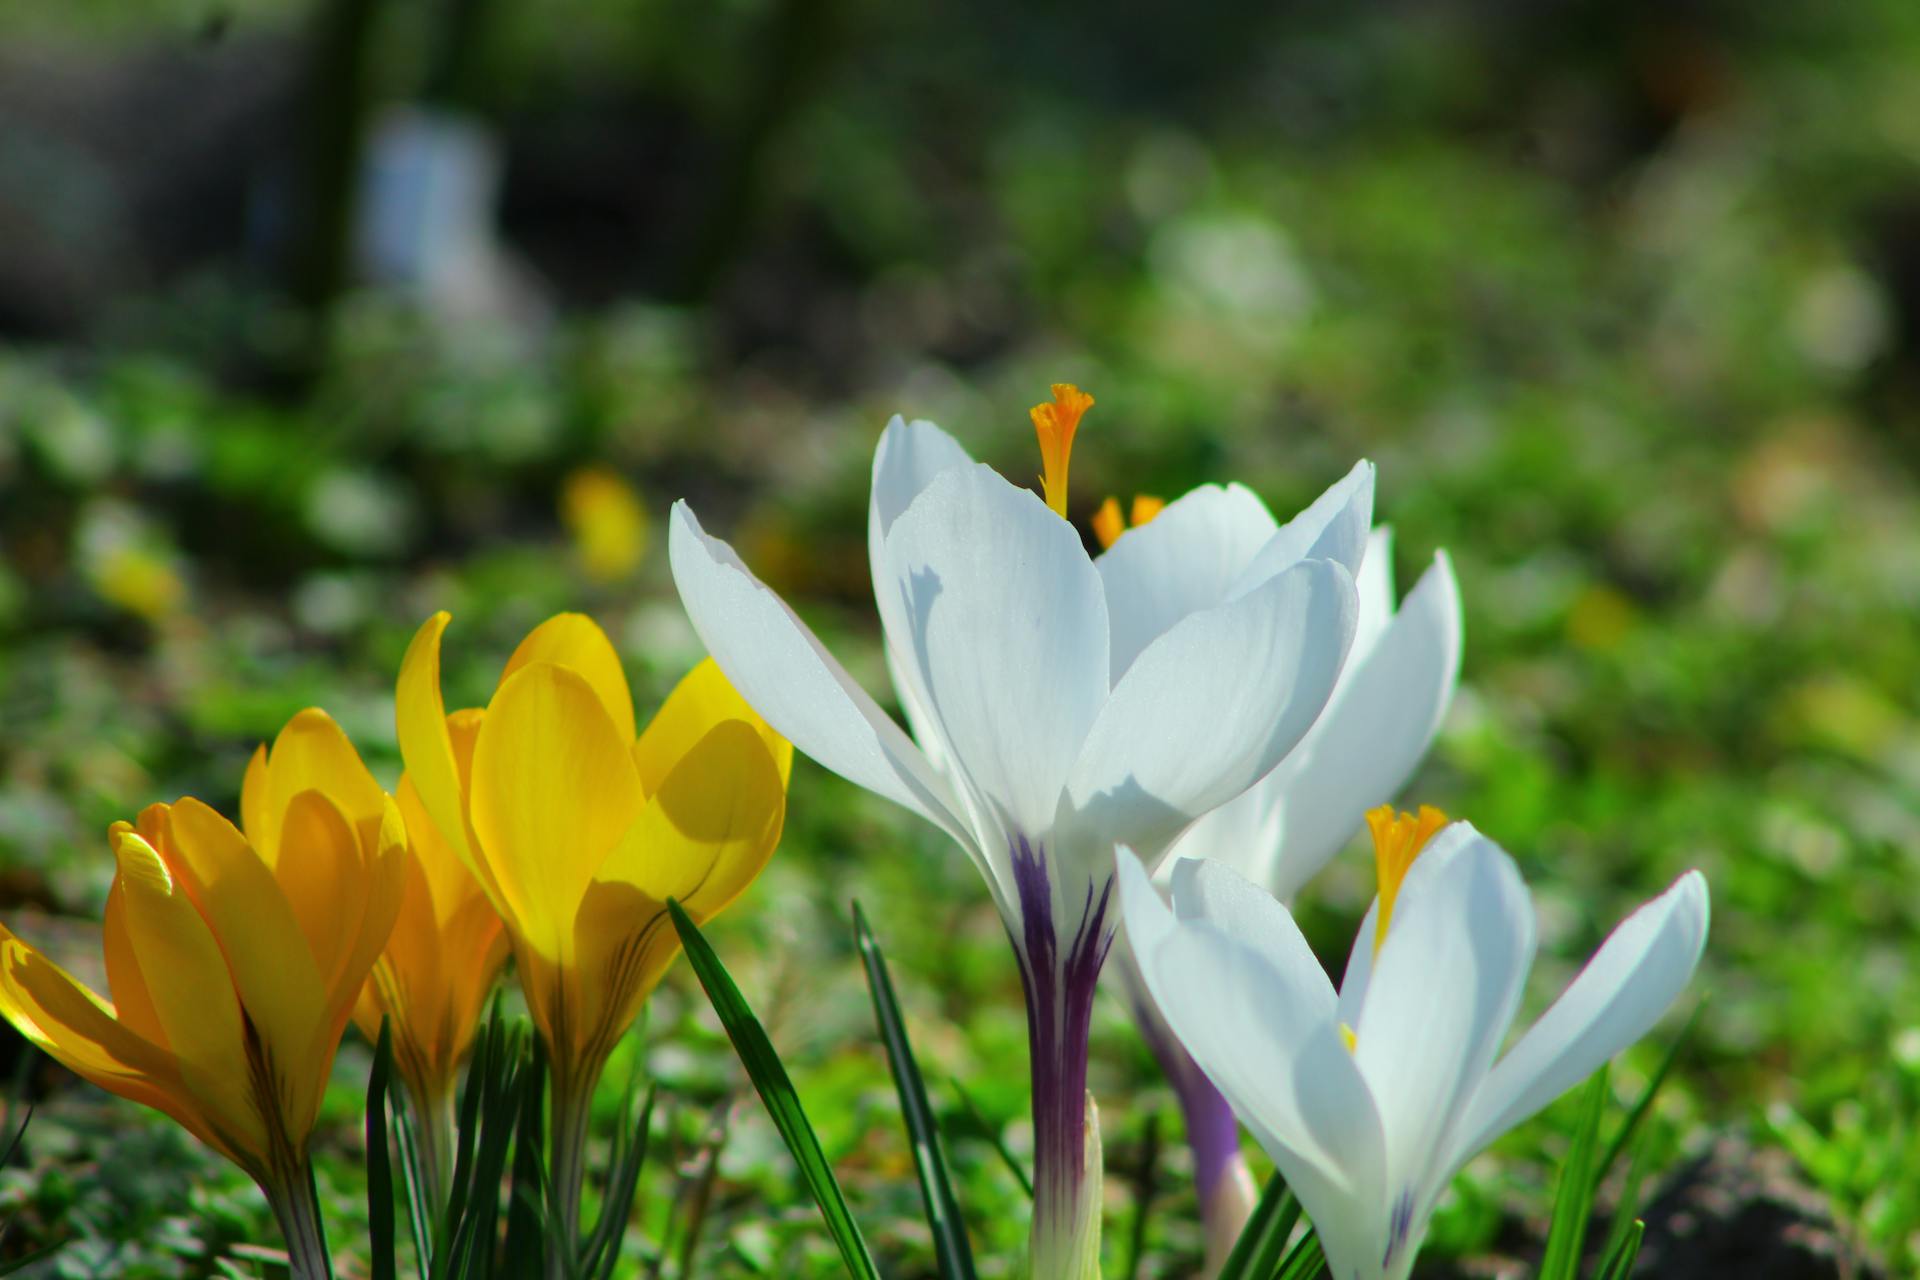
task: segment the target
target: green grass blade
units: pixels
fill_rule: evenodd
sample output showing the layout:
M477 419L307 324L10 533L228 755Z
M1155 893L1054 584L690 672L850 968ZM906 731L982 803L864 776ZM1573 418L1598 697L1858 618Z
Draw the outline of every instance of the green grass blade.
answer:
M394 1133L401 1170L401 1183L408 1211L411 1237L420 1274L427 1275L431 1257L432 1243L441 1206L431 1204L421 1167L411 1105L404 1089L395 1094Z
M968 1116L976 1135L986 1141L995 1151L1030 1201L1035 1194L1030 1176L959 1080L948 1080L950 1085Z
M769 1114L793 1156L850 1274L861 1280L878 1280L878 1271L787 1074L763 1028L699 929L676 901L669 900L668 909L691 966L707 994Z
M1283 1265L1288 1239L1300 1217L1301 1207L1277 1171L1266 1186L1249 1220L1224 1263L1217 1280L1267 1280Z
M1636 1130L1650 1111L1656 1096L1675 1064L1682 1050L1688 1042L1705 1005L1704 998L1695 1004L1694 1008L1669 1047L1661 1062L1610 1144L1599 1165L1596 1181L1604 1180L1626 1149Z
M1539 1280L1576 1280L1598 1182L1598 1137L1601 1117L1609 1096L1607 1067L1603 1065L1592 1077L1582 1096L1582 1109L1575 1135L1562 1169L1547 1241L1539 1273Z
M1612 1221L1607 1239L1601 1250L1601 1258L1612 1258L1622 1246L1625 1239L1632 1230L1638 1210L1641 1192L1651 1167L1653 1145L1649 1129L1634 1145L1619 1199L1612 1211Z
M370 1073L365 1119L367 1191L371 1280L397 1280L397 1234L395 1228L394 1184L387 1129L388 1099L392 1067L391 1024L383 1017Z
M853 903L854 927L879 1029L913 1149L917 1177L941 1275L948 1280L973 1280L976 1273L967 1231L953 1188L937 1125L898 1004L884 957L858 901Z
M512 1276L537 1274L544 1262L547 1233L553 1229L549 1181L544 1157L545 1143L544 1109L546 1070L541 1041L534 1039L530 1060L524 1064L518 1090L519 1102L514 1127L514 1146L504 1256L505 1273ZM579 1259L569 1260L577 1267Z
M1312 1280L1325 1268L1325 1259L1317 1237L1311 1231L1291 1249L1274 1280Z
M1634 1219L1629 1222L1618 1243L1609 1250L1597 1274L1598 1280L1629 1280L1644 1238L1645 1224L1642 1220Z
M610 1280L619 1257L620 1244L637 1192L639 1179L649 1151L651 1122L656 1096L656 1088L650 1084L638 1117L632 1126L633 1137L617 1155L600 1216L589 1244L586 1274L596 1280ZM623 1115L631 1115L631 1105L623 1109Z
M526 1039L519 1028L496 1021L489 1031L485 1061L477 1058L469 1073L468 1087L473 1121L470 1132L462 1133L462 1144L471 1148L448 1217L452 1225L444 1258L436 1258L435 1277L450 1280L485 1280L494 1273L500 1190L525 1094L540 1083L527 1062Z

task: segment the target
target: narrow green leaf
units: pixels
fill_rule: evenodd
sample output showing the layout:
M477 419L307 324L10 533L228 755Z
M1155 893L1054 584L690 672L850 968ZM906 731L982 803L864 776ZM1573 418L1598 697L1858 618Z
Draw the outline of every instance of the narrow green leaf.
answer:
M992 1125L963 1085L956 1079L950 1079L948 1083L960 1101L972 1124L976 1135L988 1142L998 1155L1029 1200L1033 1199L1034 1191L1031 1177L1001 1137L998 1129Z
M397 1236L395 1228L394 1188L387 1130L387 1107L392 1065L390 1022L383 1017L370 1073L365 1118L370 1265L371 1280L397 1280Z
M537 1037L532 1042L530 1060L523 1064L515 1125L510 1194L503 1261L508 1276L536 1275L544 1262L547 1234L555 1228L553 1208L549 1201L551 1189L544 1156L545 1148L544 1105L546 1068L543 1046ZM578 1258L570 1260L577 1272Z
M402 1174L401 1183L407 1205L411 1236L419 1274L428 1275L432 1254L432 1241L437 1230L437 1220L443 1207L431 1204L424 1180L410 1100L403 1089L394 1093L394 1133Z
M1651 1168L1653 1144L1651 1130L1646 1130L1634 1145L1618 1202L1612 1209L1612 1221L1607 1239L1601 1250L1601 1258L1610 1258L1615 1255L1632 1229L1639 1206L1641 1192Z
M626 1225L631 1217L639 1179L649 1151L651 1123L656 1097L655 1087L650 1083L637 1120L631 1124L633 1138L617 1151L601 1213L588 1247L586 1274L596 1280L610 1280L619 1257L620 1245ZM622 1115L631 1115L631 1098Z
M1645 1222L1633 1218L1617 1244L1608 1251L1597 1275L1599 1280L1628 1280L1634 1267L1644 1238Z
M1250 1218L1224 1263L1217 1280L1268 1280L1284 1262L1288 1239L1300 1217L1301 1207L1277 1171L1268 1182Z
M1310 1231L1290 1250L1274 1280L1312 1280L1325 1268L1325 1258L1316 1235Z
M801 1175L814 1198L848 1270L858 1280L878 1280L878 1272L790 1080L764 1030L710 945L677 901L669 900L668 908L690 964L733 1043L735 1050L800 1170Z
M1626 1149L1636 1130L1650 1111L1656 1096L1675 1064L1682 1050L1688 1042L1705 1005L1704 996L1695 1006L1670 1045L1659 1066L1629 1112L1619 1131L1613 1138L1599 1164L1596 1181L1603 1181Z
M913 1150L917 1177L941 1275L948 1280L973 1280L975 1269L966 1225L954 1193L936 1121L916 1061L884 957L857 900L852 905L855 930L878 1025Z
M1539 1273L1539 1280L1576 1280L1597 1186L1598 1168L1597 1156L1600 1120L1609 1096L1607 1067L1603 1065L1593 1076L1583 1094L1582 1109L1575 1135L1562 1169L1548 1237Z

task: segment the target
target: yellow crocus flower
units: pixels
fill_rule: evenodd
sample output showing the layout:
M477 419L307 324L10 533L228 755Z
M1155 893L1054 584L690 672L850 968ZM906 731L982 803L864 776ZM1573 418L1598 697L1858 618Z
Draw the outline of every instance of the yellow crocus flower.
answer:
M547 1048L552 1080L552 1176L562 1221L555 1249L573 1249L588 1101L608 1055L680 948L664 906L671 897L702 923L731 903L762 870L781 834L792 748L754 713L709 659L686 675L641 733L618 655L602 630L585 616L562 613L539 626L516 648L484 713L446 714L440 688L440 641L450 617L441 612L422 625L405 656L397 687L397 723L401 750L419 800L446 843L469 865L505 922L528 1007Z
M323 712L312 708L293 718L269 748L261 746L249 764L240 805L246 834L259 848L277 849L287 799L309 789L323 793L357 824L395 804L404 822L409 846L398 916L385 949L364 986L353 1011L354 1022L370 1042L377 1040L383 1019L389 1023L394 1066L414 1106L425 1178L435 1204L441 1200L452 1154L454 1097L459 1066L470 1046L485 1003L507 955L502 923L481 887L429 820L410 779L403 776L390 801L339 726ZM456 724L449 730L470 744L473 735Z
M134 823L114 823L109 836L118 867L104 911L104 951L111 1004L0 926L0 1012L35 1045L92 1083L167 1114L246 1171L264 1190L285 1235L299 1280L328 1275L325 1244L310 1192L308 1145L339 1040L352 1007L393 926L403 888L405 835L402 816L389 801L353 818L318 790L302 790L277 807L272 841L252 842L216 811L193 798L149 806Z

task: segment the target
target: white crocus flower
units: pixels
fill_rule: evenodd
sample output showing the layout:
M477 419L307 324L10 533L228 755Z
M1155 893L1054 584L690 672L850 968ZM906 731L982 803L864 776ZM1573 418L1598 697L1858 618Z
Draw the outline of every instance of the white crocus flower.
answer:
M1460 664L1462 633L1459 593L1449 558L1440 551L1396 612L1391 529L1374 529L1357 577L1359 608L1355 639L1335 691L1312 730L1271 774L1237 798L1199 819L1174 847L1155 880L1165 893L1169 870L1179 858L1206 858L1227 864L1287 902L1360 830L1364 813L1394 797L1423 759L1452 700ZM1141 1032L1172 1085L1182 1109L1207 1236L1207 1275L1217 1271L1251 1214L1254 1182L1240 1152L1237 1123L1229 1106L1174 1038L1138 979L1138 969L1123 938L1113 964ZM1222 566L1217 578L1229 582L1245 571L1278 525L1256 497L1238 488L1196 492L1157 514L1152 499L1134 499L1134 528L1123 532L1117 503L1109 499L1094 527L1110 548L1103 566L1128 558L1144 562L1139 575L1155 571L1185 582L1191 576L1185 565L1208 558ZM1142 543L1182 519L1181 505L1212 504L1205 522L1188 517L1181 554L1141 556Z
M889 669L914 734L910 739L835 661L804 624L680 503L672 515L669 559L692 624L730 681L774 728L819 763L939 825L979 867L1004 918L1021 966L1028 1002L1034 1096L1036 1192L1032 1269L1036 1280L1067 1280L1097 1273L1097 1132L1087 1129L1086 1045L1094 988L1117 922L1110 900L1116 844L1156 859L1194 820L1268 774L1313 725L1335 684L1357 623L1354 581L1370 524L1372 472L1365 464L1289 525L1270 532L1231 581L1211 559L1192 568L1204 591L1149 590L1162 580L1116 575L1090 557L1064 514L1067 455L1087 397L1064 385L1034 415L1046 463L1046 502L974 461L932 423L892 421L875 452L869 526L871 567Z
M1445 818L1428 809L1419 818L1373 815L1382 889L1357 938L1337 993L1282 903L1223 864L1183 859L1175 866L1170 908L1137 858L1120 856L1120 892L1129 935L1148 987L1177 1036L1278 1166L1311 1218L1335 1280L1402 1280L1410 1273L1438 1198L1464 1163L1648 1031L1689 982L1704 945L1709 918L1706 882L1694 871L1621 923L1553 1006L1500 1058L1535 953L1535 916L1513 860L1468 824L1454 823L1421 848Z

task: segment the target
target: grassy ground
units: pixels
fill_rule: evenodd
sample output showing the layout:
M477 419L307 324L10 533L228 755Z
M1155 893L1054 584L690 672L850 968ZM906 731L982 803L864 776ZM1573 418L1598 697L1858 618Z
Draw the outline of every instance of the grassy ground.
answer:
M932 416L1014 478L1037 470L1024 408L1065 377L1099 396L1074 461L1079 519L1102 497L1238 478L1289 511L1365 454L1380 463L1380 516L1396 524L1403 581L1440 545L1454 554L1466 599L1465 689L1411 798L1471 819L1516 854L1542 906L1541 1002L1626 908L1698 865L1715 895L1700 1027L1658 1112L1664 1165L1728 1132L1787 1150L1857 1251L1900 1272L1920 1265L1919 685L1920 382L1898 214L1918 191L1913 17L1891 1L1815 27L1792 5L1704 39L1632 103L1682 101L1635 135L1618 86L1562 48L1554 82L1437 18L1299 31L1277 68L1200 105L1132 115L1035 79L955 141L926 92L895 77L844 77L791 121L784 142L825 167L772 162L773 214L729 293L701 306L624 305L571 316L540 341L430 327L381 299L351 299L319 382L297 397L240 389L214 371L272 329L276 305L218 272L135 308L108 342L18 345L0 358L0 894L9 927L82 963L111 869L103 828L149 801L191 792L232 811L245 755L301 705L326 705L392 780L391 683L406 637L433 608L450 607L449 697L479 700L520 633L553 610L585 608L621 643L644 709L699 655L656 548L628 580L585 576L556 514L563 477L590 461L634 475L654 516L683 495L803 610L872 690L885 687L864 566L865 465L887 414ZM950 1084L1019 1152L1024 1141L1024 1022L1006 941L973 871L930 830L802 762L782 852L713 939L771 1026L889 1275L932 1275L909 1160L848 933L852 897L872 914L947 1118L984 1276L1017 1273L1023 1196ZM37 1110L21 1166L0 1175L0 1207L21 1213L5 1252L65 1235L58 1276L216 1275L208 1258L272 1235L258 1195L163 1123L19 1059ZM666 1275L834 1275L836 1262L696 988L676 971L625 1055L669 1100L631 1252L667 1249ZM1114 1000L1097 1016L1094 1075L1109 1153L1109 1274L1120 1273L1148 1128L1159 1133L1143 1275L1181 1275L1200 1247L1172 1101ZM1565 1103L1470 1166L1434 1228L1435 1258L1524 1255L1573 1117ZM363 1221L356 1125L366 1052L343 1051L323 1142L322 1183L347 1258ZM1301 909L1321 954L1338 957L1371 889L1357 850L1314 884ZM757 292L798 258L836 263L762 314ZM667 1226L716 1159L698 1239ZM875 24L880 49L922 48L929 31ZM1623 1096L1659 1056L1658 1036L1617 1074ZM985 52L962 41L940 74L959 81Z

